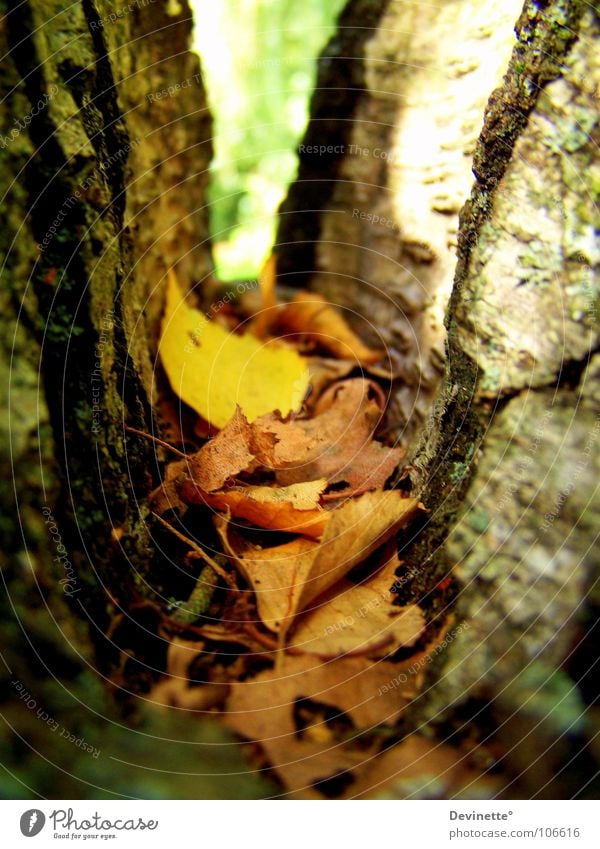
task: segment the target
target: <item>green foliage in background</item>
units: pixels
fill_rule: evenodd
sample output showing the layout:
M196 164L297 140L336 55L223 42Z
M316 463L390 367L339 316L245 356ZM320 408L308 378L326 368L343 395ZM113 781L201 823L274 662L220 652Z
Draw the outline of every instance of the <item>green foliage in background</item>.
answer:
M255 276L273 242L277 209L297 168L296 149L307 121L309 101L316 74L316 58L334 31L334 23L346 0L222 0L218 4L207 0L193 0L196 23L194 45L201 55L209 101L215 120L215 158L212 165L211 222L218 276L223 280Z

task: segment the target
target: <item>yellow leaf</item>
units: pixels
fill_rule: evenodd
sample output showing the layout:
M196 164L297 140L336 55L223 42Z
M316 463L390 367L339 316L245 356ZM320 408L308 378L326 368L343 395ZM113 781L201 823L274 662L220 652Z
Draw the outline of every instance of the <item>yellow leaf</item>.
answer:
M237 335L210 321L200 312L187 305L172 270L168 279L165 312L159 351L164 369L174 392L198 413L218 428L223 428L235 412L237 403L250 422L266 413L277 410L284 416L300 406L310 382L306 362L293 350L273 341L263 343L251 334Z

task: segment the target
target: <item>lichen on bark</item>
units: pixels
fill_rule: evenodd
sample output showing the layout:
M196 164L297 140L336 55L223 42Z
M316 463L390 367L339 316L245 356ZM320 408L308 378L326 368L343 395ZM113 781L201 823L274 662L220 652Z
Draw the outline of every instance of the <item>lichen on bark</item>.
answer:
M517 28L519 39L503 86L491 97L475 159L476 184L461 217L458 266L448 313L448 377L414 459L414 478L434 513L429 530L409 554L416 562L422 554L459 578L457 614L470 623L447 653L445 666L434 669L429 699L420 716L448 715L446 708L473 696L490 696L537 655L550 667L559 668L579 630L579 610L594 577L587 550L592 529L597 469L588 454L599 428L588 398L597 394L597 371L589 366L598 341L595 314L598 259L593 235L594 183L598 166L594 94L598 70L592 46L598 34L598 17L578 4L569 4L567 20L560 3L526 4ZM467 443L472 459L456 487L443 485L448 469L462 466ZM585 112L585 131L577 129ZM447 424L459 422L457 434Z

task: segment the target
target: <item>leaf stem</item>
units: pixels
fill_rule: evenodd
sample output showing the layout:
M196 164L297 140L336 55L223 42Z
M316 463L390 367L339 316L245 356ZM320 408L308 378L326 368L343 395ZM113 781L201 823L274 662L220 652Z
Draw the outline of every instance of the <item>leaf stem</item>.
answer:
M136 428L124 424L124 429L129 432L135 434L158 444L183 459L187 459L188 455L161 439Z
M231 589L237 589L234 579L212 558L194 541L179 531L171 524L164 519L158 514L152 511L152 516L161 524L183 542L193 549L192 550L210 566L216 574L223 578Z

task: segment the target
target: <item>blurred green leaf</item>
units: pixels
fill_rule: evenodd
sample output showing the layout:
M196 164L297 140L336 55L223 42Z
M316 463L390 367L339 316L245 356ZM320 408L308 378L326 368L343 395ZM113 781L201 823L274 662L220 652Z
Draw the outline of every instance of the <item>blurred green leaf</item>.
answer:
M201 56L210 105L215 121L215 157L211 168L212 182L209 193L211 223L218 276L223 280L256 276L273 242L277 209L297 169L296 149L307 121L309 100L316 75L316 58L333 32L335 21L345 0L246 0L223 0L219 4L203 0L191 0L196 20L195 45Z

